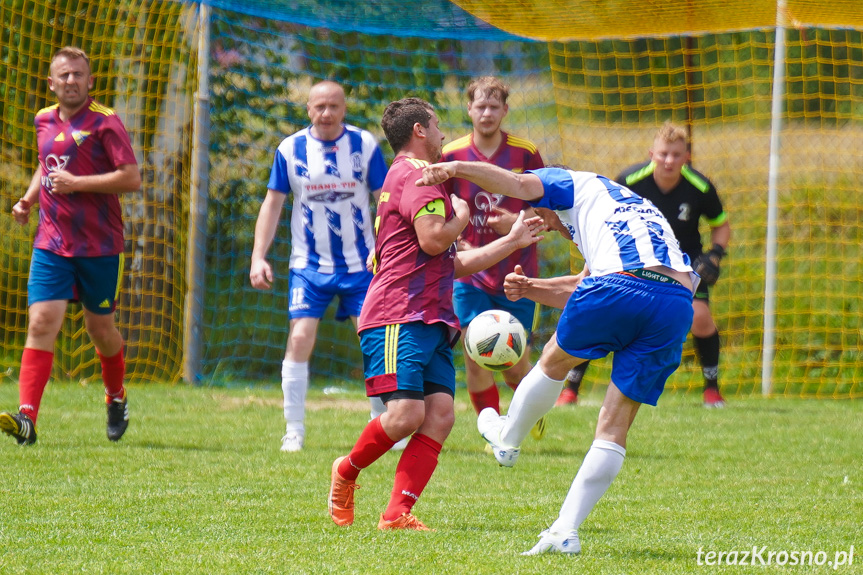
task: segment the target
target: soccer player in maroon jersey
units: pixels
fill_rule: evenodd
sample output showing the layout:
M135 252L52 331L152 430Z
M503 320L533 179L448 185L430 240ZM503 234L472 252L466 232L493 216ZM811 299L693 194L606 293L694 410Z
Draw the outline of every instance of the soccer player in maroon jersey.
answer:
M328 510L337 525L352 525L354 518L354 493L359 472L376 461L398 441L411 435L397 465L391 499L378 524L379 529L428 530L412 513L412 509L433 474L443 444L454 424L455 371L451 352L461 330L452 303L454 279L484 269L514 252L539 241L544 224L537 218L525 220L521 213L513 224L509 234L481 248L458 253L454 243L468 223L469 209L464 201L448 194L442 186L418 187L415 182L422 176L422 168L440 159L443 139L433 107L422 99L408 98L388 104L381 125L396 156L382 187L376 218L375 272L362 309L358 327L364 359L367 395L381 397L388 411L368 423L350 453L333 461Z
M490 163L517 173L545 167L537 146L531 142L503 131L500 126L508 111L509 88L496 77L484 76L470 82L467 89L468 111L473 127L472 133L443 146L443 161L478 161ZM454 308L461 325L466 327L478 314L491 309L502 309L514 315L531 334L534 328L537 304L527 299L514 302L508 300L503 289L504 278L519 264L531 278L538 274L537 247L533 245L516 252L485 270L458 279L454 287ZM470 222L459 238L459 250L466 250L485 245L507 234L519 211L533 215L533 209L524 201L494 193L463 179L449 179L444 184L445 190L466 201L470 210ZM499 394L492 372L481 368L465 353L466 384L471 402L477 414L489 406L500 413ZM529 347L520 361L502 374L505 383L513 390L531 369ZM542 418L532 433L537 440L542 437L545 422Z
M141 183L140 173L127 131L113 110L93 100L88 94L94 83L87 54L76 47L64 47L55 54L50 65L49 88L56 95L58 103L37 112L35 119L40 164L24 196L13 206L12 215L22 225L27 223L33 206L39 203L39 222L34 243L28 286L29 323L19 378L19 413L0 412L0 429L15 438L20 445L33 444L37 439L36 422L43 392L51 373L55 345L69 301L79 301L83 304L85 327L99 354L106 393L108 439L118 441L128 426L128 408L124 384L125 368L122 337L115 324L114 313L123 266L124 235L118 194L139 190Z

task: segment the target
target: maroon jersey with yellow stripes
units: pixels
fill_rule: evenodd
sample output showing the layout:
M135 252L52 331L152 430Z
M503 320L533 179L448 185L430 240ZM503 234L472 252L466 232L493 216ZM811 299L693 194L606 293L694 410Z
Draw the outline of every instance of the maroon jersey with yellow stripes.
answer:
M443 183L449 193L454 193L467 202L471 210L470 223L462 234L462 239L474 247L484 246L501 237L486 223L494 207L499 207L513 213L530 207L526 202L484 190L475 184L463 179L453 178ZM491 157L486 157L475 147L472 134L459 138L443 148L443 161L483 161L517 173L545 167L537 146L527 140L503 132L503 142ZM503 284L505 276L513 270L516 264L520 264L528 276L535 277L538 272L536 244L527 248L519 250L487 269L457 280L474 286L494 295L504 295Z
M418 187L415 182L422 177L422 169L429 162L397 155L386 176L378 203L375 225L375 274L370 284L358 322L358 332L374 327L415 322L430 324L441 322L452 328L452 334L460 328L453 306L453 291L455 246L433 257L421 249L414 225L416 218L438 215L449 221L453 216L452 204L442 185Z
M41 176L39 223L33 247L47 250L65 257L86 257L116 255L124 251L124 237L120 203L117 194L82 192L54 195L48 174L53 171L65 170L76 175L94 175L112 172L120 165L137 164L125 127L113 110L98 103L91 98L86 106L64 122L60 117L58 104L41 110L35 116Z

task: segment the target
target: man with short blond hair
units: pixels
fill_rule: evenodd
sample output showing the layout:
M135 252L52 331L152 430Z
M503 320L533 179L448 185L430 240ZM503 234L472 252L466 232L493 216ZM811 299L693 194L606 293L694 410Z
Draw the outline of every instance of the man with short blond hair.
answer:
M686 130L682 127L667 121L657 132L654 138L654 141L661 141L672 144L681 140L686 146L688 143L688 138Z
M683 251L691 258L694 269L703 276L693 300L694 317L691 329L694 344L701 364L704 381L703 400L705 407L721 408L726 404L719 390L718 378L720 351L720 337L709 306L709 288L718 280L720 261L726 254L731 234L728 218L714 185L706 176L691 167L686 129L667 121L658 131L649 152L649 161L627 168L615 180L654 203L668 220ZM699 226L702 217L710 228L711 248L704 253Z

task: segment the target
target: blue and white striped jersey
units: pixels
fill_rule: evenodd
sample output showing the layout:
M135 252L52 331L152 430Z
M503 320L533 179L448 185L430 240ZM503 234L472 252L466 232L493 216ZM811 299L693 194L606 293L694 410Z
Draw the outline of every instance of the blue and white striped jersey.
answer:
M571 171L559 168L545 168L529 171L539 177L543 184L545 192L544 197L531 205L554 210L571 233L574 242L583 256L592 276L600 276L617 272L661 265L682 272L691 272L690 259L681 250L668 222L662 214L652 203L606 177L590 172Z
M325 141L315 138L308 127L284 139L276 151L268 188L287 194L293 192L293 205L291 219L291 240L292 246L290 265L291 269L307 269L327 274L364 271L368 254L374 251L374 234L370 211L370 194L382 187L387 171L385 160L374 136L369 132L346 124L342 135L334 141Z

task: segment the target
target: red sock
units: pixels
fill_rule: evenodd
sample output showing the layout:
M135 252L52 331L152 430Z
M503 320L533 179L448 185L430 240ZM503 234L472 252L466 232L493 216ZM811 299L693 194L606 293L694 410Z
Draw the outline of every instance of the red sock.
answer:
M503 382L512 390L515 391L518 386L520 382L520 381L515 382L511 383L506 381Z
M102 377L108 399L122 398L125 392L123 383L125 375L124 348L121 346L120 351L113 356L109 357L103 355L97 351L101 362L102 372Z
M469 392L470 399L477 414L485 408L490 407L499 413L500 411L499 392L495 383L493 383L490 387L479 392Z
M20 404L19 411L29 416L35 425L44 390L50 377L53 363L54 352L27 348L23 349L19 379L19 394Z
M384 520L391 521L405 513L409 513L429 481L438 463L438 456L443 446L427 436L420 434L414 434L403 453L397 465L394 484L389 503L383 515Z
M338 469L339 475L345 479L354 480L358 477L360 471L373 463L392 448L395 443L384 431L379 416L367 424L350 453L342 462Z

